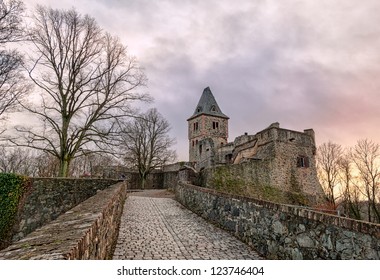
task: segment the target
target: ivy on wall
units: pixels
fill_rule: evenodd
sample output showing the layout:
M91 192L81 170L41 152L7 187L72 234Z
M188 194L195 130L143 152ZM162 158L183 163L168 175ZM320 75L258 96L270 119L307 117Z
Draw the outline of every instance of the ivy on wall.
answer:
M0 173L0 248L4 248L10 241L11 236L12 232L12 228L15 222L20 201L25 193L31 185L28 177L18 175L14 174L4 173Z

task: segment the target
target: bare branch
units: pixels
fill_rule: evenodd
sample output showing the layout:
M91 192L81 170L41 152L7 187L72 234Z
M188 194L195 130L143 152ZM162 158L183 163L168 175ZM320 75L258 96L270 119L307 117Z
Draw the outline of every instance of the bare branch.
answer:
M380 211L379 207L380 191L380 145L373 142L367 139L359 140L355 146L352 150L351 156L354 163L358 171L360 180L364 188L364 194L367 199L369 204L368 209L368 217L369 221L374 221L380 223ZM374 215L372 218L372 213Z
M21 67L23 59L21 55L15 50L6 49L8 43L19 41L23 39L22 19L24 11L24 6L21 1L13 0L6 1L0 0L0 117L4 118L4 114L15 109L17 104L25 95L29 89L21 72Z
M23 40L22 17L25 9L24 5L22 1L14 0L10 0L8 1L4 0L0 0L0 44L4 44L10 42L15 42Z
M125 123L120 123L121 129L122 142L121 146L124 152L124 157L127 164L133 164L138 171L142 180L142 188L144 188L144 183L146 178L154 169L161 168L162 166L175 160L176 156L175 151L170 149L175 141L168 136L170 129L169 123L160 115L156 109L151 109L146 113L141 115L132 121Z
M327 142L329 143L324 143L318 147L317 162L317 168L320 181L329 202L335 207L336 206L338 191L337 189L339 184L340 166L339 164L342 157L343 153L341 146L331 142Z
M145 86L146 79L135 59L128 56L126 49L118 39L102 31L93 18L81 15L74 10L65 11L46 8L42 6L38 6L35 14L33 26L30 33L30 39L35 48L28 69L29 75L34 84L41 90L41 104L34 106L23 106L30 112L37 116L40 121L40 126L31 127L23 130L17 129L23 137L15 140L17 144L41 150L56 156L60 164L60 176L68 176L71 160L79 156L84 149L93 148L97 151L111 147L118 127L114 125L117 119L132 114L131 105L132 101L149 101L148 95L137 92L140 87Z

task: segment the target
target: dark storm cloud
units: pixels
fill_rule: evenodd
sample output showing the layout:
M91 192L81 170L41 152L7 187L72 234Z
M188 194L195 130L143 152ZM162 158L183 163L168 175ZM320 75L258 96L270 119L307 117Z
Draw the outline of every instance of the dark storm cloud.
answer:
M380 2L376 0L336 0L302 1L290 0L242 1L186 1L110 0L84 1L63 0L58 2L50 0L33 0L42 4L46 3L61 8L70 8L75 6L78 11L92 15L104 29L121 38L131 53L137 55L149 79L148 90L156 100L154 104L173 126L172 133L177 138L180 160L187 160L187 127L186 120L192 113L204 88L210 86L223 112L230 116L230 140L244 132L254 133L277 121L284 127L297 130L312 128L316 130L318 144L328 140L351 145L361 138L370 138L380 143L380 136L376 128L380 120L378 105L380 101L380 18Z

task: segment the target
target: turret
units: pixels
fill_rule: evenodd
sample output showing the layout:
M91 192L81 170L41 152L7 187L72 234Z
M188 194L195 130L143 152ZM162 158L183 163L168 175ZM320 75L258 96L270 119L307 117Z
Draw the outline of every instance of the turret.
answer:
M188 120L189 155L189 161L199 163L212 161L216 148L227 143L228 139L228 121L229 117L222 112L215 99L209 87L205 88L192 116Z

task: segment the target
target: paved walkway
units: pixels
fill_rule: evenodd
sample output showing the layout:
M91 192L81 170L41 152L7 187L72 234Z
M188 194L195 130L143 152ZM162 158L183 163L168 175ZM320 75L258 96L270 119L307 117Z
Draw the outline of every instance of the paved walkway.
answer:
M119 236L113 258L115 259L134 260L161 260L200 259L204 260L229 259L233 260L250 259L260 259L259 255L248 246L226 232L208 223L203 219L185 208L165 193L161 191L161 193L153 192L146 192L134 194L128 197L125 204L121 222Z

